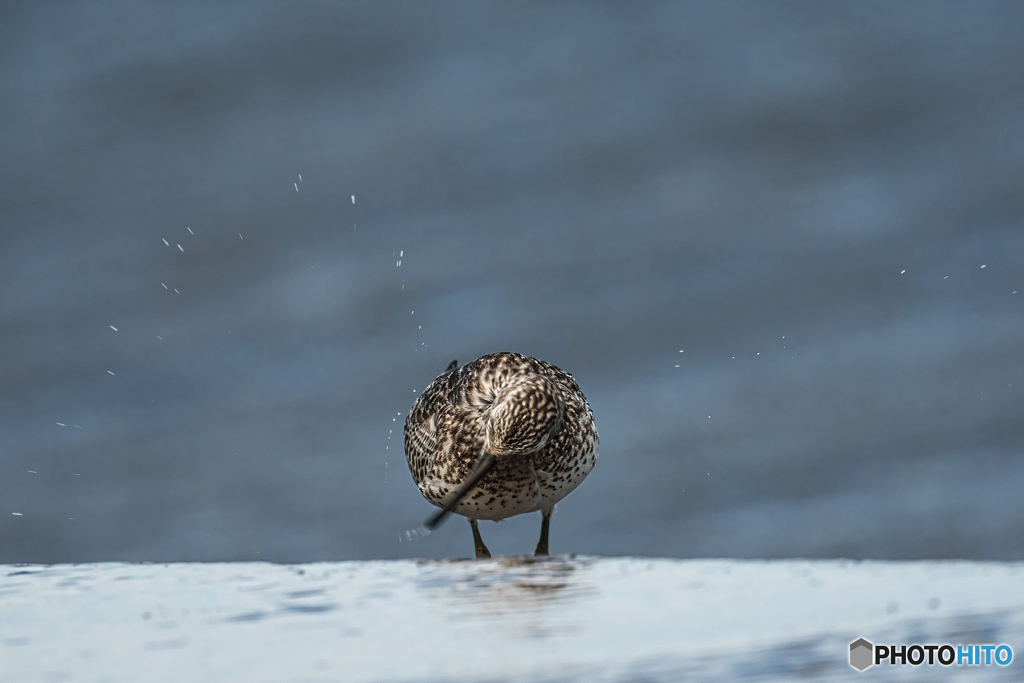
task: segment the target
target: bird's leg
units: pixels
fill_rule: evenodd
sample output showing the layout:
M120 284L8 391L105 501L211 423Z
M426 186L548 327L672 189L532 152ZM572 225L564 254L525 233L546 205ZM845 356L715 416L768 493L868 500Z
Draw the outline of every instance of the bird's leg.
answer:
M550 521L552 510L546 510L542 512L542 522L540 538L535 551L535 555L549 555L548 545Z
M492 556L484 543L478 528L478 524L477 520L469 519L473 534L475 550L477 559L489 558Z

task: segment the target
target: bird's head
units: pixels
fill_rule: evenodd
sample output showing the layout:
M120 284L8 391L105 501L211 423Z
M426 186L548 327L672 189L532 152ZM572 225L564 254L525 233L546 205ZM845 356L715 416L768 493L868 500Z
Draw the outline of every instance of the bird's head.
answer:
M541 375L530 375L517 378L498 388L493 401L487 411L485 442L484 449L499 460L535 452L544 448L561 428L565 412L565 399L559 387L549 379Z

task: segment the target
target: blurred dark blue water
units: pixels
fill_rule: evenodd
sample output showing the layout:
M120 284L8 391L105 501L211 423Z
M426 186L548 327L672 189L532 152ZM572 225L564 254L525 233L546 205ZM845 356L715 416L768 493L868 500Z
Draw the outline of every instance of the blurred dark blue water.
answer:
M415 397L449 362L509 349L544 358L573 373L592 404L601 434L601 461L582 487L562 503L551 527L553 552L739 557L1024 558L1024 276L1024 7L1018 3L556 3L245 3L206 5L107 3L7 5L0 22L0 562L253 559L296 560L468 555L469 527L457 519L423 541L399 541L431 511L408 476L401 445L401 422ZM538 514L482 528L492 552L528 552L536 541Z

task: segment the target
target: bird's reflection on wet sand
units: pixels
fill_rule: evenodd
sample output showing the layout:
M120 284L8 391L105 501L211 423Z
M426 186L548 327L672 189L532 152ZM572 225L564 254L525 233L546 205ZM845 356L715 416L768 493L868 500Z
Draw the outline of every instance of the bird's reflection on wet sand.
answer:
M452 619L478 624L487 620L517 637L540 638L582 631L584 625L562 616L577 611L564 608L598 594L598 587L588 571L593 559L563 555L546 557L524 556L507 556L486 560L420 560L417 589L429 599L444 606Z

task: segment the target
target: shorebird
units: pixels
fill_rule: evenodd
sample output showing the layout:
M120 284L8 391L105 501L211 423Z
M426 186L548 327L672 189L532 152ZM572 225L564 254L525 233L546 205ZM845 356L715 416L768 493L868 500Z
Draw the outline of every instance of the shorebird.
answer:
M500 520L516 515L540 511L542 515L541 535L534 554L548 555L549 524L554 506L580 484L597 462L599 441L592 412L574 377L549 363L516 353L504 352L487 355L460 367L456 360L419 395L405 421L404 442L409 469L423 497L441 509L425 522L426 529L435 529L451 511L466 517L471 525L477 558L491 557L478 529L478 520Z

